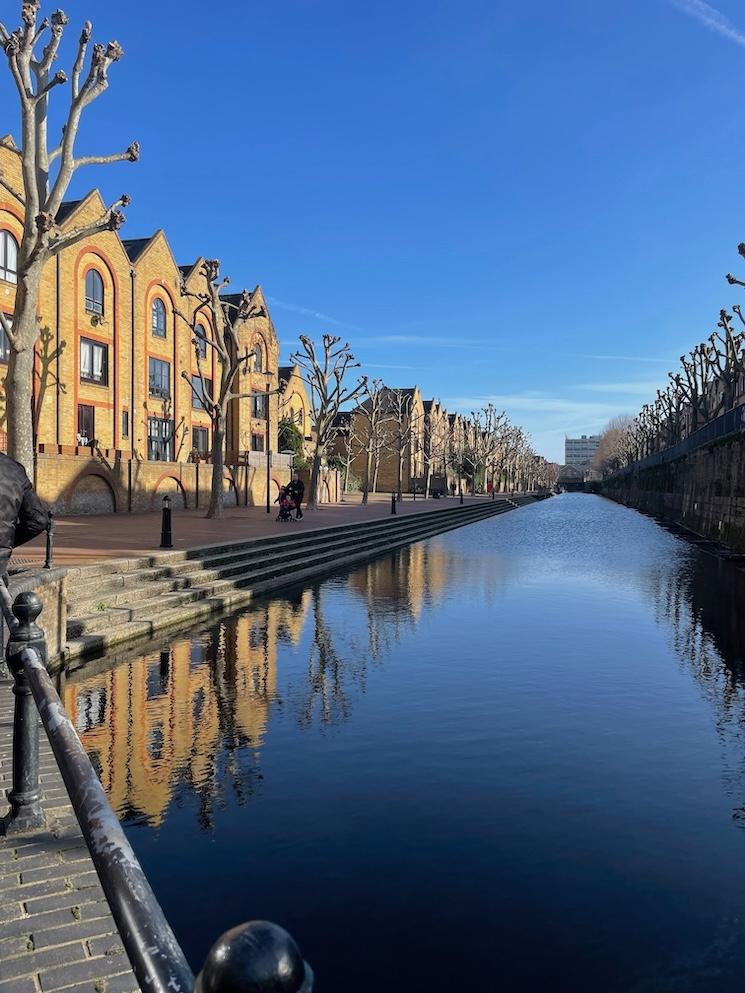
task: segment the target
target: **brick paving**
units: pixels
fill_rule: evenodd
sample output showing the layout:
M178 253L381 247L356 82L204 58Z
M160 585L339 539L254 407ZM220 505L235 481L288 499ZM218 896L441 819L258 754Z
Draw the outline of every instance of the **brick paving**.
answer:
M390 516L390 495L379 494L371 495L369 505L361 506L359 494L352 494L346 503L324 505L315 510L304 509L304 517L300 522L280 523L276 521L276 506L268 516L264 507L228 508L222 520L206 520L203 510L174 510L172 522L174 548L192 548L233 539L237 541L274 534L285 534L291 529L330 527L342 524L368 521ZM160 542L161 517L159 513L127 514L59 518L55 525L55 565L62 566L97 562L106 559L140 555L157 550ZM409 495L396 507L399 514L439 510L457 503L457 498L414 500ZM22 567L40 565L44 559L44 537L40 536L31 543L21 547L11 562L11 566ZM484 497L468 498L467 502Z
M68 993L137 993L139 988L134 977L43 729L40 733L40 768L48 830L23 837L0 838L0 993L52 993L59 990ZM13 698L10 681L0 678L0 791L10 789L11 766Z

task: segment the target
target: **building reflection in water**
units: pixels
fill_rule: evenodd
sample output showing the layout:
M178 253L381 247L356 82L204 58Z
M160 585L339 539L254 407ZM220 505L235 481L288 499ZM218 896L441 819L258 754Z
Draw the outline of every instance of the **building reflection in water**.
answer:
M125 820L140 820L156 827L162 823L174 794L185 788L200 800L200 820L206 829L212 824L212 810L224 789L233 789L239 803L247 802L260 778L260 750L274 706L295 715L300 726L343 721L351 716L350 691L364 692L367 666L383 657L405 629L416 625L427 608L431 607L456 576L458 556L435 541L405 548L335 581L350 591L365 611L366 644L360 643L358 624L350 631L340 618L328 618L323 584L298 592L296 597L266 600L202 633L176 640L157 651L133 659L96 661L67 676L64 689L65 704L115 810ZM278 655L281 644L308 645L307 679L289 689L289 700L281 699L277 684Z

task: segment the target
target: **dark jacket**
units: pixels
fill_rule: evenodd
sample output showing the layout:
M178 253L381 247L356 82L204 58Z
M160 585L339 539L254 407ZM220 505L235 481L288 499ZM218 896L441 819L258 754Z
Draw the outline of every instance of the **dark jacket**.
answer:
M299 505L302 501L304 496L304 482L300 479L292 481L290 484L295 502Z
M36 495L23 467L3 453L0 453L0 575L5 573L12 550L46 530L49 518L48 512Z

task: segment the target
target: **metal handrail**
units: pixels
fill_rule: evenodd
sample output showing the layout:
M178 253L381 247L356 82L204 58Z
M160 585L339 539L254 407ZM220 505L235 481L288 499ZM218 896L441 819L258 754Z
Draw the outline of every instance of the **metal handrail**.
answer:
M620 467L607 478L612 478L625 475L630 472L653 467L670 462L689 454L695 450L729 435L739 433L745 430L745 403L736 406L713 419L680 441L673 445L639 459L629 465Z
M263 993L281 989L293 993L312 993L313 974L290 935L275 924L256 920L232 929L216 941L199 975L196 979L110 804L47 670L45 636L35 622L42 610L41 600L35 593L21 593L12 604L16 625L7 647L7 661L14 679L13 785L8 795L10 813L1 821L2 834L24 834L46 827L39 782L38 747L38 716L42 722L103 889L140 988L148 993L230 993L241 988Z

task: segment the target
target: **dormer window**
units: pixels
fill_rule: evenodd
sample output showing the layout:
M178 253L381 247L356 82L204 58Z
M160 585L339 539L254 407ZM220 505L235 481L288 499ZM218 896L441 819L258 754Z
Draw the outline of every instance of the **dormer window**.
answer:
M91 269L86 273L85 284L85 310L90 314L103 317L104 312L104 289L102 277L95 269Z
M152 302L151 313L151 328L153 336L161 338L166 338L166 309L162 300L157 298Z
M9 231L4 230L0 232L0 279L13 284L17 284L17 266L18 244L14 237Z

